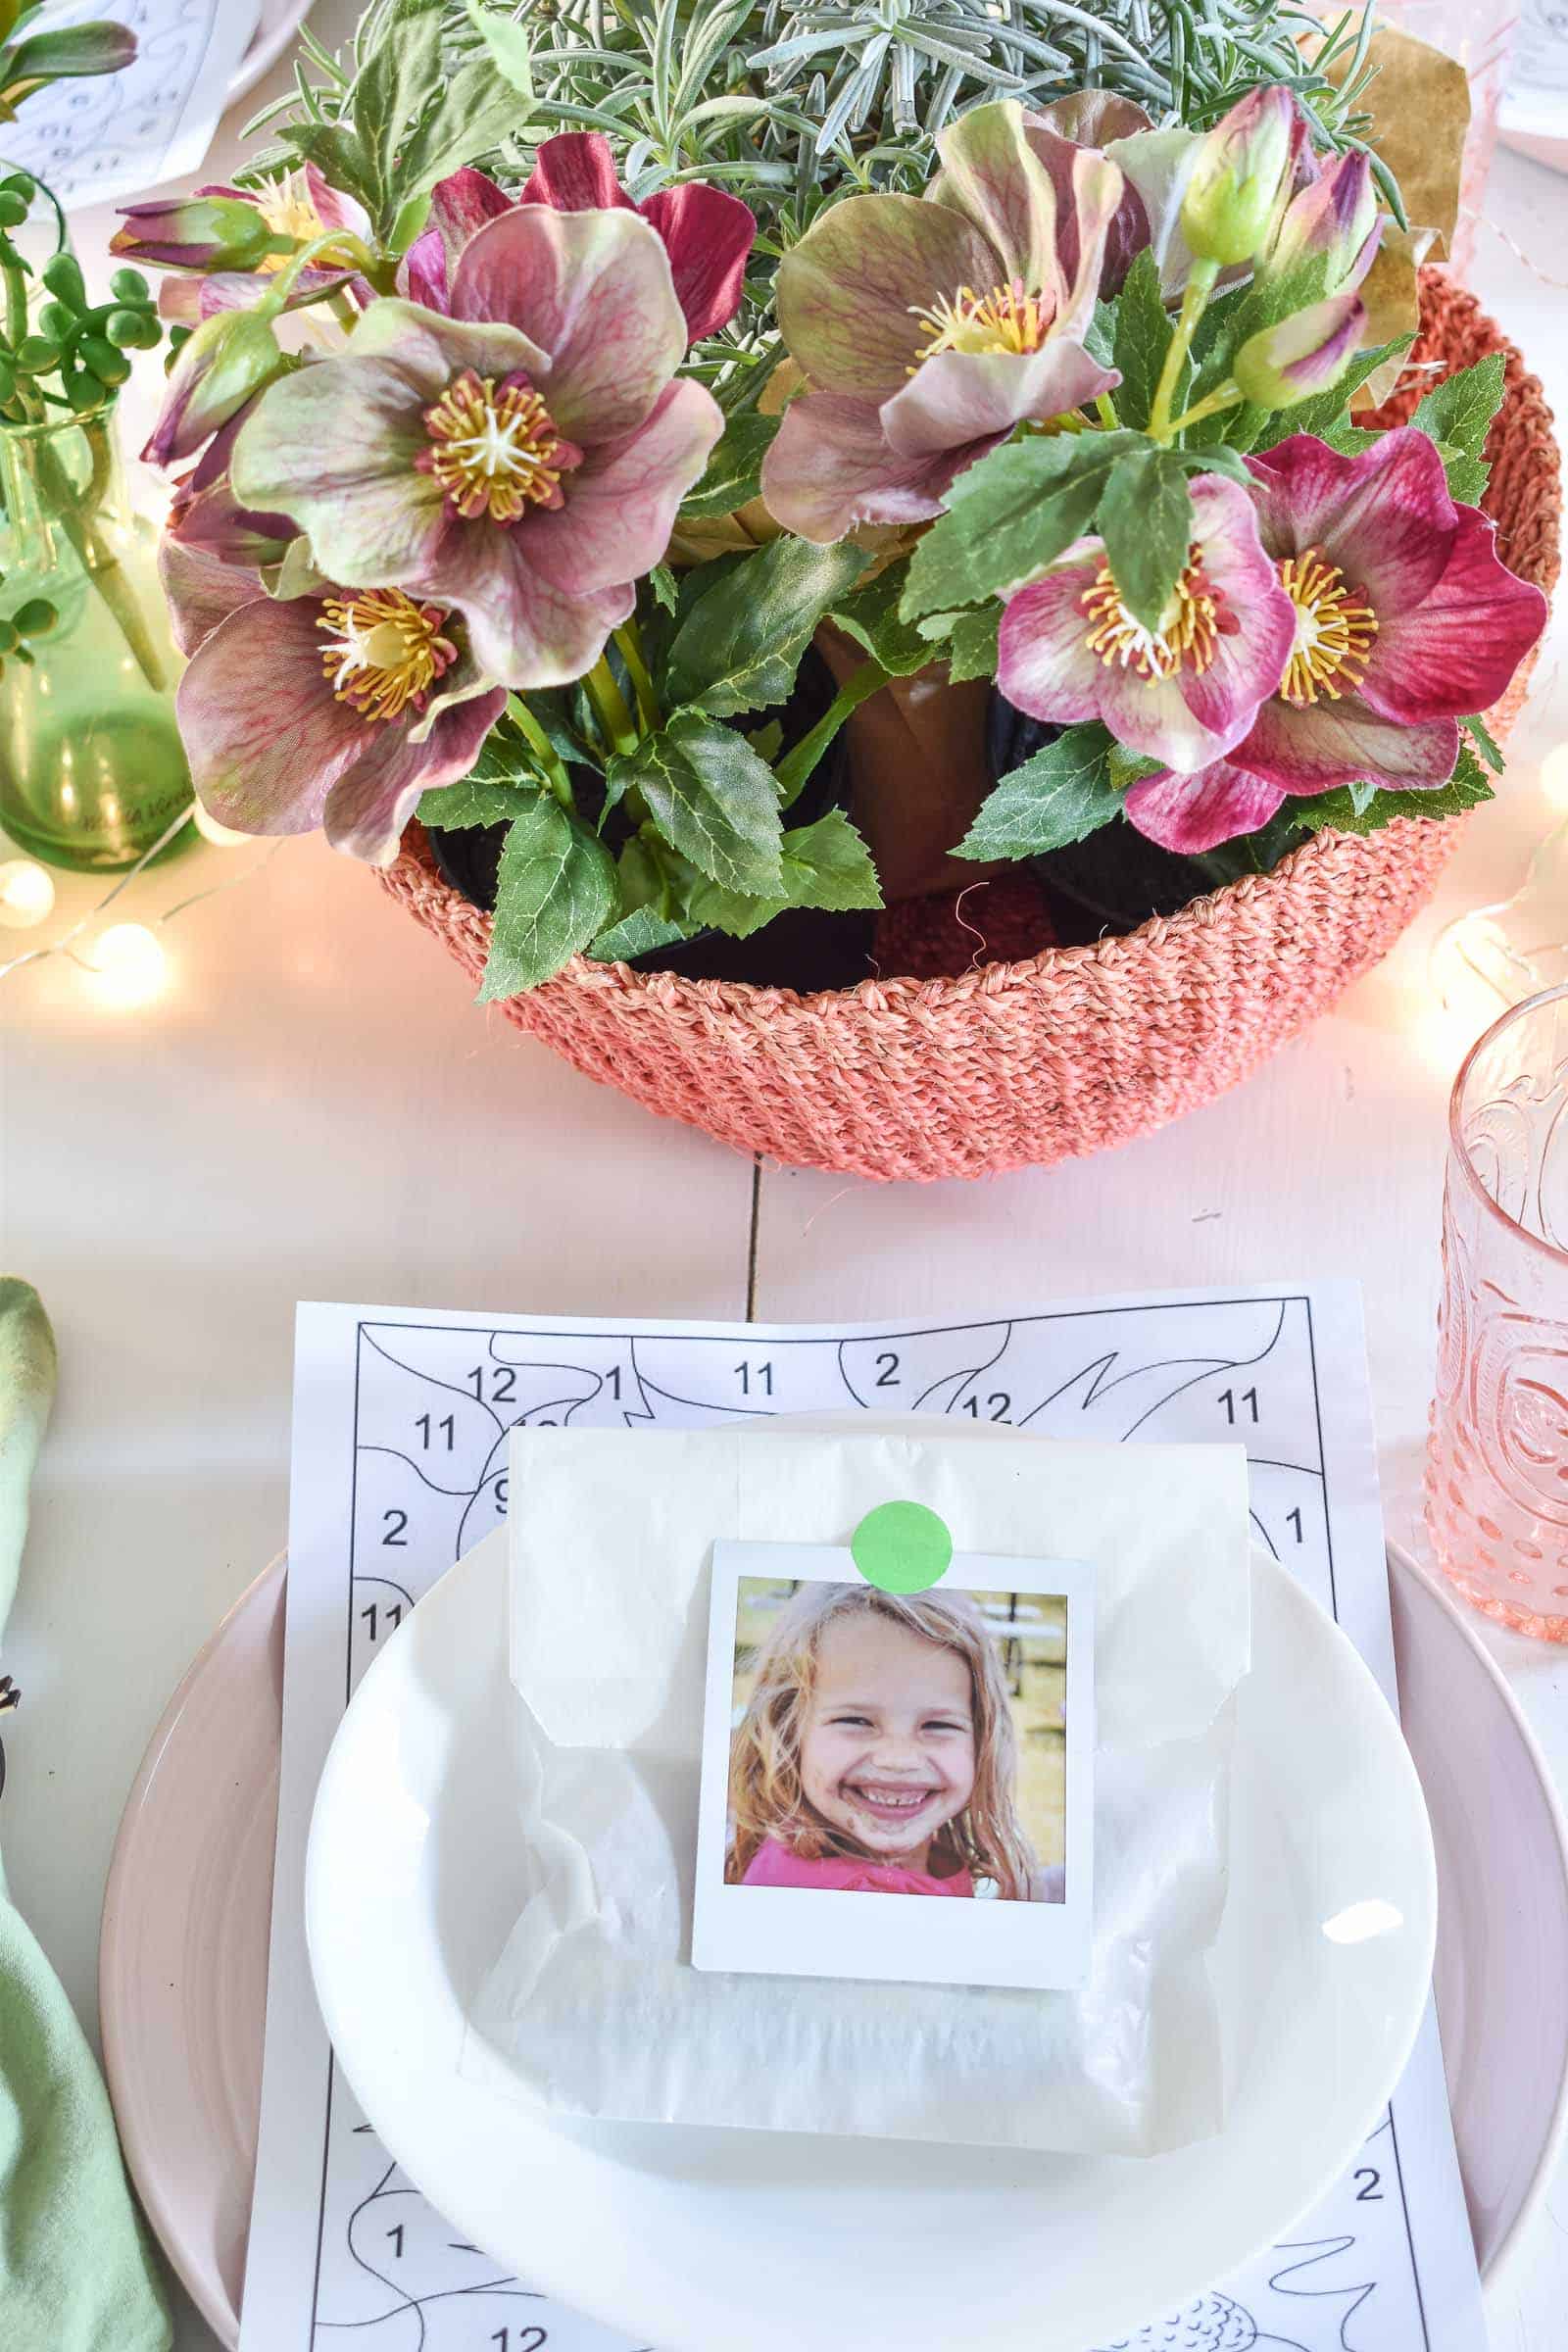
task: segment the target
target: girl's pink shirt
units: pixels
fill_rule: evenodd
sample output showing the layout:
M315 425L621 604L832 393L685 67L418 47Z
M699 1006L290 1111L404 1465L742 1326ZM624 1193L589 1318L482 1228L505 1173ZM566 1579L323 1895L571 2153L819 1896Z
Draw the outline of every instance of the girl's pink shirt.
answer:
M844 1856L801 1857L770 1838L760 1845L744 1875L744 1885L923 1895L972 1897L974 1892L971 1875L964 1870L944 1878L906 1868Z

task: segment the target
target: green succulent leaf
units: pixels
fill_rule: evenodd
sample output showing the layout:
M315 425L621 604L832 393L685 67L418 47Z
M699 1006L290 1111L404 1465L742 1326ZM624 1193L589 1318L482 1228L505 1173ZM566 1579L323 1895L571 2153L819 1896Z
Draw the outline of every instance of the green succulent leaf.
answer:
M1093 722L1069 728L1000 782L983 805L956 855L971 860L1017 858L1044 854L1081 840L1119 815L1122 796L1110 779L1110 739L1104 727Z
M513 822L501 856L492 940L478 1002L492 1002L534 987L557 972L602 931L614 913L618 896L614 863L604 844L550 795L541 792L530 808Z

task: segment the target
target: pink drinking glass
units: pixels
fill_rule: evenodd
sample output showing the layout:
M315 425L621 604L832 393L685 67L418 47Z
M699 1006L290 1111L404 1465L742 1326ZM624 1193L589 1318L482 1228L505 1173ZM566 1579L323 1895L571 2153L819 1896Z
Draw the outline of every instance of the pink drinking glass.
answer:
M1439 1563L1463 1595L1481 1611L1536 1638L1568 1642L1568 984L1542 993L1507 1011L1476 1044L1461 1068L1451 1095L1445 1197L1439 1363L1426 1470L1426 1519Z

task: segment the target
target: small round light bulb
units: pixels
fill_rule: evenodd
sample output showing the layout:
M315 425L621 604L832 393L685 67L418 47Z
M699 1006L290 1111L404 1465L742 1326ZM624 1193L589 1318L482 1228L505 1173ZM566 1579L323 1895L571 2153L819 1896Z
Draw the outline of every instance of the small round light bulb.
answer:
M98 995L106 1002L123 1008L147 1003L160 993L167 980L169 966L164 948L154 932L142 923L122 923L110 926L85 943L81 957L93 975Z
M12 930L25 930L43 922L54 908L56 895L53 880L45 868L31 859L19 858L0 863L0 927Z

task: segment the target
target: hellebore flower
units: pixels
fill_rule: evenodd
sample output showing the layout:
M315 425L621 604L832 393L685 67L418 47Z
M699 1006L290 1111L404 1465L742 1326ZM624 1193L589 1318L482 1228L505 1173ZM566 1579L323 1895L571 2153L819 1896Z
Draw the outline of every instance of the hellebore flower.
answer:
M1318 176L1292 199L1282 217L1273 241L1258 268L1259 282L1277 281L1305 263L1320 260L1326 265L1322 290L1327 296L1358 288L1372 267L1382 235L1382 213L1369 160L1357 150L1335 158Z
M1354 290L1333 295L1252 335L1238 349L1232 364L1233 378L1247 399L1272 412L1288 408L1327 390L1341 379L1361 343L1366 320L1365 307Z
M1186 184L1181 211L1181 228L1193 255L1225 267L1249 263L1264 249L1290 194L1293 177L1306 144L1305 119L1288 90L1278 85L1258 86L1233 105L1202 140Z
M351 587L398 587L463 612L479 664L512 687L563 685L582 675L634 606L634 582L664 555L676 509L723 429L720 410L702 385L672 378L686 347L686 330L659 235L628 210L569 213L523 205L490 221L466 243L452 278L450 317L394 297L376 302L355 324L341 355L315 362L274 384L237 436L231 469L237 495L249 510L286 514L306 535L324 574Z
M221 823L251 833L292 834L323 826L331 846L380 865L389 863L421 793L466 775L507 698L476 671L459 617L438 604L414 600L399 589L336 589L280 602L268 597L253 574L253 590L200 639L177 690L176 712L195 789L203 804Z
M254 310L225 312L200 321L179 351L169 375L163 404L153 431L141 453L144 462L163 466L191 456L277 374L285 363L270 322L281 305L274 302Z
M159 549L159 567L170 608L172 634L180 652L189 657L221 618L262 592L264 572L275 571L297 534L287 517L254 513L238 505L227 470L234 438L248 412L246 408L216 434L193 468L177 482Z
M1101 719L1123 746L1186 775L1205 767L1247 736L1261 703L1278 688L1294 639L1296 610L1260 541L1251 499L1240 483L1203 475L1193 482L1194 533L1190 557L1156 631L1146 628L1122 605L1100 539L1080 540L1049 572L1008 599L1000 627L999 686L1015 707L1045 720L1065 724Z
M783 339L811 387L791 403L764 463L761 495L782 526L817 543L832 542L859 522L905 522L932 517L955 477L1026 419L1045 421L1077 409L1121 379L1088 355L1082 341L1093 317L1107 239L1125 195L1122 173L1102 154L1079 147L1071 159L1071 204L1063 207L1018 105L1007 101L974 108L937 138L942 171L925 196L879 195L848 197L826 209L778 270L778 317Z
M534 170L516 199L511 198L481 172L467 167L435 185L428 222L405 258L400 289L431 309L446 313L450 276L468 238L489 220L521 205L543 205L562 212L625 209L637 213L660 236L668 257L675 293L686 320L688 343L696 343L725 325L740 306L745 269L756 234L756 221L748 207L727 193L698 181L657 192L637 206L619 184L609 141L598 132L565 132L544 141L536 151Z
M122 209L127 225L111 241L114 253L172 270L201 273L165 282L159 308L166 318L184 324L252 303L292 253L336 229L363 243L371 234L368 216L355 200L331 188L315 164L262 179L254 190L214 182L187 199L154 202ZM352 282L356 259L347 245L340 260L330 247L296 278L288 301L291 307L329 287Z
M1341 456L1311 436L1298 434L1251 461L1260 534L1292 609L1292 637L1283 676L1224 763L1198 775L1156 774L1133 786L1126 799L1127 815L1147 835L1178 851L1200 851L1264 824L1290 794L1312 796L1360 780L1386 790L1436 789L1447 781L1460 749L1459 717L1486 710L1500 697L1545 623L1543 592L1513 575L1496 555L1494 524L1477 509L1452 501L1439 451L1419 428L1390 431L1357 457Z

